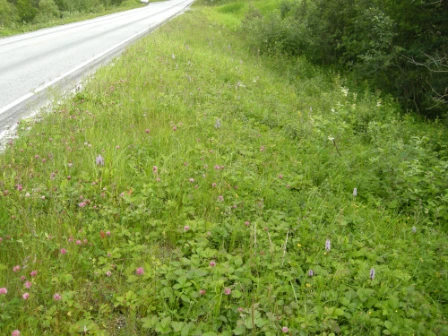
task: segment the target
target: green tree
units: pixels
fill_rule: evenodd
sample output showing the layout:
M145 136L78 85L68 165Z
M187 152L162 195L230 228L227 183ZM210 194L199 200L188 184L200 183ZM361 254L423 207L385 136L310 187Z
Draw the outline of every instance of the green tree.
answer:
M8 0L0 0L0 26L8 26L17 21L18 17L17 14L17 10L15 6L7 1Z

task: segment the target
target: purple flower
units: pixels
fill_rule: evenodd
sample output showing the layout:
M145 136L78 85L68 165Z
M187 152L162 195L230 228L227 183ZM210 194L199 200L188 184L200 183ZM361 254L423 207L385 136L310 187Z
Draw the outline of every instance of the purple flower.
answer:
M312 269L311 268L308 272L308 276L311 277L315 276L314 275L314 273Z
M371 268L370 273L370 279L373 280L374 280L375 276L375 269L373 268Z
M31 277L35 277L37 274L38 273L37 270L32 270L34 271L30 272Z
M230 288L225 288L224 291L225 296L226 295L230 295L232 291L231 290Z
M211 262L210 260L209 266L211 267L215 267L216 265L216 263L213 259Z
M67 250L64 248L63 247L60 251L61 254L63 255L67 253Z
M137 267L136 274L139 276L144 274L144 270L143 267L139 267L138 269Z
M104 166L105 162L103 157L100 155L99 154L96 158L96 165L103 166Z
M218 201L220 202L224 201L224 197L221 195L219 196L218 197Z
M53 297L54 300L56 301L60 301L62 297L59 293L55 293Z
M289 332L289 328L287 327L282 327L282 329L281 329L283 333L288 333Z
M331 247L331 244L330 239L327 239L325 243L325 247L326 251L330 251Z

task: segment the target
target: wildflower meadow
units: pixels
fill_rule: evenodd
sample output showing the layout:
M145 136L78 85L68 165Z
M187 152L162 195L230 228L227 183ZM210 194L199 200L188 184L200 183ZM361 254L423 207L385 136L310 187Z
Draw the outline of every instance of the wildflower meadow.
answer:
M36 117L20 121L17 138L9 140L0 158L0 335L204 335L448 335L448 258L447 129L441 122L423 120L404 112L392 98L369 88L367 84L356 84L334 70L311 65L305 58L290 58L283 55L261 55L250 48L240 25L250 4L231 0L220 5L200 0L191 9L136 43L119 58L100 70L73 96L55 101L50 110ZM252 5L265 15L274 9L275 2L253 1Z

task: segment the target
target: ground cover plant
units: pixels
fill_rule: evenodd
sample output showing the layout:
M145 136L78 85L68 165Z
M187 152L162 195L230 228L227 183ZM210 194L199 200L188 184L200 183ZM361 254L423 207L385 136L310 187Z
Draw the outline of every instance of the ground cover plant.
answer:
M390 97L355 87L335 73L311 65L305 60L252 54L234 18L244 18L240 11L246 8L229 2L211 6L199 4L142 40L107 67L99 70L83 91L53 107L51 112L36 120L21 121L19 128L20 137L10 141L0 160L0 335L338 335L447 335L447 261L446 129L438 123L424 123L401 113L398 106ZM253 2L261 11L270 8L263 2Z

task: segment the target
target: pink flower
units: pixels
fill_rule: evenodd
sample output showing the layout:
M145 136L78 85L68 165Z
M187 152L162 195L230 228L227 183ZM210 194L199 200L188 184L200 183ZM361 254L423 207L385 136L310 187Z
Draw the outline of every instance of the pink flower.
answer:
M186 225L185 227L184 225L184 231L189 231L190 229L190 227Z
M86 206L88 204L84 201L80 203L79 202L79 207L82 208Z
M110 230L109 232L108 230L106 233L107 236L110 236L111 234Z
M230 295L232 291L231 290L230 288L225 288L224 291L225 296L226 295Z
M60 301L62 297L61 296L59 293L55 293L53 297L54 300L56 301Z
M152 171L153 169L153 173L157 173L158 171L158 170L157 166L153 166Z
M18 265L17 265L13 267L13 272L16 272L20 271L21 267Z
M211 267L215 267L216 265L216 263L213 259L211 262L210 260L209 266Z
M76 240L76 244L79 245L83 244L82 243L82 241L80 240Z
M245 310L241 307L240 306L237 310L239 311L237 312L242 312Z
M250 222L249 221L245 221L245 223L243 223L247 226L251 225L250 224Z
M284 327L281 329L283 333L288 333L289 332L289 328L288 327Z
M199 291L200 296L201 295L205 295L206 294L206 290L202 289L200 290Z
M148 129L146 129L145 132L148 133L151 131Z
M177 129L177 127L175 125L172 129L174 130L172 131L176 131Z
M6 288L0 288L0 295L4 295L8 293L6 292L8 292Z
M218 201L220 202L224 201L224 197L221 195L219 196L218 197Z
M278 177L279 179L283 179L283 174L279 174Z
M265 150L265 146L261 146L260 149L260 151L264 151Z
M26 300L29 298L29 293L24 293L22 296L23 299Z
M112 272L111 271L107 271L106 274L109 278L112 274Z
M17 186L17 190L20 191L23 189L22 184L18 184Z
M27 289L31 288L32 286L32 282L28 281L26 281L24 285Z
M216 183L212 183L212 187L216 187L217 184Z
M63 255L67 253L67 250L64 248L63 247L60 251L61 254Z
M144 274L144 269L142 267L139 267L138 269L137 267L136 274L139 276Z
M20 331L18 330L14 330L11 334L11 336L20 336Z
M25 276L21 276L20 279L21 281L25 281L26 277Z
M37 270L32 270L34 271L30 272L31 277L35 277L37 274L38 273Z
M189 179L190 183L194 183L194 179L192 178Z

